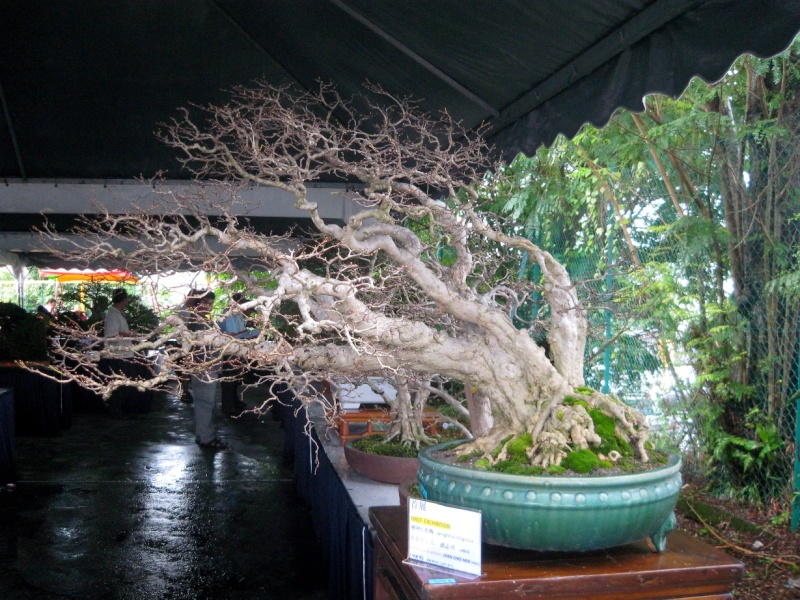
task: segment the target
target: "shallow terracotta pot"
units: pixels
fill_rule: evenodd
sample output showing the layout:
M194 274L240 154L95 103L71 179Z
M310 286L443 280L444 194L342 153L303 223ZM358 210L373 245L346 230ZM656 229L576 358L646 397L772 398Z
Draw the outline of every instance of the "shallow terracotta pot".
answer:
M642 473L608 476L521 476L486 471L445 463L434 458L433 453L464 441L437 445L423 450L419 454L420 468L417 475L424 495L429 500L482 511L482 541L497 545L548 551L588 551L625 544L649 537L658 551L665 550L667 533L674 527L676 520L673 512L681 487L681 459L676 455L671 455L668 464Z
M416 478L419 462L417 458L405 458L384 456L363 452L354 448L349 442L344 449L344 455L350 467L359 474L379 482L398 484L408 480Z

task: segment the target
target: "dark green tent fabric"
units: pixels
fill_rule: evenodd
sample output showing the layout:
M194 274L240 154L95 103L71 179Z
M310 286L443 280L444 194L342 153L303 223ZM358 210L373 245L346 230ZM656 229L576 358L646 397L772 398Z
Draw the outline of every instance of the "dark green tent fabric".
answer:
M573 135L586 120L602 125L619 105L636 109L646 92L680 93L693 74L716 80L743 51L769 56L785 48L800 29L800 2L793 0L175 0L102 1L0 0L0 177L15 179L92 179L127 178L166 170L169 178L184 177L170 150L159 143L152 132L188 103L224 102L226 89L261 78L276 83L314 87L317 81L334 82L346 96L359 90L366 79L380 84L393 93L414 97L430 112L445 109L470 128L489 123L490 141L508 156L550 143L558 132Z

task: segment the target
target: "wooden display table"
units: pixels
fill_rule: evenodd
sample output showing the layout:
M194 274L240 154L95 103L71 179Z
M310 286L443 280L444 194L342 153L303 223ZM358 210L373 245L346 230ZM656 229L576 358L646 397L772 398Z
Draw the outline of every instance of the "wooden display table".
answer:
M496 599L525 597L551 600L582 599L587 600L660 599L673 598L701 600L730 599L733 584L743 576L744 565L720 551L680 531L670 533L666 551L659 554L645 541L606 550L583 553L548 553L508 549L483 544L482 577L472 580L435 569L408 565L402 562L407 556L407 514L406 507L370 507L369 515L376 532L374 578L374 600L403 599ZM432 585L429 580L440 580L452 577L457 583Z
M387 423L390 419L388 410L382 409L363 409L343 410L336 416L335 421L337 432L341 445L345 446L349 441L374 433L379 433L373 429L373 423ZM437 435L437 426L441 419L441 414L437 412L426 412L423 416L423 425L431 435ZM365 429L353 432L350 427L354 425L366 425Z

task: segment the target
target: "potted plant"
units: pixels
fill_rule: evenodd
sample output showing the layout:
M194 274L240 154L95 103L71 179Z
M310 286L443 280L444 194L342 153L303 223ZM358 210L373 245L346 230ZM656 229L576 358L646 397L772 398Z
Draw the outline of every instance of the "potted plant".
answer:
M344 452L345 458L349 466L356 472L372 480L385 483L398 484L416 476L419 465L416 448L404 446L386 439L383 434L371 434L345 444Z
M16 361L20 360L35 361L47 361L49 345L48 338L48 328L50 317L43 314L38 316L29 313L19 306L12 303L0 303L0 361Z
M0 303L0 387L14 388L14 408L12 426L18 435L37 435L50 436L59 434L62 428L70 426L72 411L72 397L69 389L57 370L51 366L51 348L50 335L53 329L53 322L49 313L43 308L32 314L13 303ZM22 368L23 363L28 365L37 372L31 373Z
M358 100L346 101L329 85L312 92L261 87L235 89L229 104L188 111L164 130L162 139L179 152L184 165L200 180L224 180L228 183L178 190L155 187L153 205L139 212L87 221L72 239L85 259L118 258L128 270L145 273L205 265L227 275L221 285L243 285L247 300L240 308L255 311L254 324L263 332L255 339L233 340L217 331L190 332L177 315L166 320L171 333L182 341L165 360L180 372L182 358L197 343L216 350L208 356L232 355L256 369L271 368L270 377L290 383L305 402L324 402L312 382L342 374L393 374L394 378L442 377L462 384L473 438L457 447L461 456L478 456L491 466L503 461L523 442L527 463L546 472L529 479L544 479L545 489L560 479L583 480L592 476L558 477L552 473L576 452L608 460L601 446L612 436L641 466L650 463L647 424L643 416L613 396L584 387L584 352L587 336L587 311L567 270L554 256L485 208L486 189L515 186L490 159L490 148L444 115L435 119L418 111L413 104L371 85ZM239 185L275 188L306 215L318 235L304 246L282 244L247 227L236 217ZM625 474L627 489L611 492L552 492L549 501L566 506L603 502L601 494L633 509L631 522L642 505L658 504L659 512L631 534L662 536L670 524L679 487L679 459L670 457L668 483L657 483L658 491L642 493L635 474ZM517 493L500 484L484 484L490 469L470 468L481 484L449 480L442 493L440 467L430 464L431 475L421 481L429 497L452 502L474 497L465 488L491 499L521 496L522 505L534 508L547 492ZM310 183L332 178L351 182L344 194L358 207L348 219L327 219ZM514 312L534 290L547 306L542 318L521 328ZM525 258L539 266L540 280L529 282L518 280L516 265ZM242 259L255 256L258 269L271 273L268 283L251 275ZM407 444L418 444L420 428L406 427L399 436ZM97 240L119 239L130 250L124 255ZM591 547L624 543L628 538L592 538ZM486 540L514 545L518 542L497 539L484 518ZM169 337L165 334L139 346L156 347ZM537 341L534 328L546 329L546 339ZM425 451L422 465L437 459L431 451ZM408 417L397 415L401 430ZM208 217L209 206L222 215ZM280 315L282 330L273 324ZM212 238L218 245L199 243ZM524 541L536 544L535 534Z
M429 410L428 402L432 395L440 399L449 397L441 387L433 385L429 378L389 377L368 377L338 384L339 391L346 390L345 394L336 394L337 406L345 409L360 389L363 400L378 401L382 407L382 423L373 427L382 427L380 432L372 432L359 439L348 442L345 446L344 455L351 468L362 475L380 482L398 484L416 475L419 464L417 457L418 451L454 437L443 435L452 431L461 431L463 435L470 436L469 431L456 419L437 411Z

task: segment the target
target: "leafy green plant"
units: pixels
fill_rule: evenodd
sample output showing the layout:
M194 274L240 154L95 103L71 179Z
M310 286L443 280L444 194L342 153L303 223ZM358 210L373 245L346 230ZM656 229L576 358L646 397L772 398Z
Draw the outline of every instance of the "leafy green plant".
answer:
M713 453L713 459L718 460L729 459L740 465L744 474L752 469L765 470L775 463L777 457L784 447L784 442L773 424L766 425L756 424L756 439L748 439L723 433L719 436L716 448Z
M15 304L11 303L0 303L0 360L46 360L48 356L48 324L46 320L31 314Z
M790 466L784 458L785 442L774 423L758 423L753 427L754 437L735 436L721 430L716 431L715 441L708 463L708 475L715 486L735 496L743 499L760 503L766 500L772 485L785 487L788 480Z

